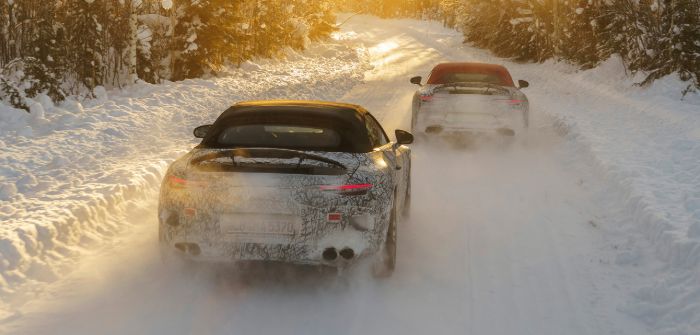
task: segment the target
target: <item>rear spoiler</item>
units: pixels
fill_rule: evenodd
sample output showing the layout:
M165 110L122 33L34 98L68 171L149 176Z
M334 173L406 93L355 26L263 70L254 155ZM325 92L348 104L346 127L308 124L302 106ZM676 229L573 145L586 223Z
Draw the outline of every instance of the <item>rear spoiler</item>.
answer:
M319 155L297 150L277 148L233 148L214 151L192 158L190 162L193 166L198 166L207 161L219 158L231 158L231 166L228 170L243 172L290 172L288 167L284 168L279 166L266 168L257 167L240 167L235 157L248 158L259 158L286 159L297 158L299 159L296 165L295 169L299 170L298 173L307 174L315 174L300 166L304 160L312 160L322 162L330 165L335 166L336 172L328 173L328 171L319 174L330 174L339 175L347 173L347 167L338 161ZM324 170L319 168L312 169L317 171ZM337 171L338 169L343 172Z
M432 88L432 93L438 90L446 88L452 88L456 89L460 87L477 88L483 88L487 90L487 91L491 89L500 91L505 92L510 92L509 88L505 86L496 84L480 82L454 82L456 83L441 84L437 85Z

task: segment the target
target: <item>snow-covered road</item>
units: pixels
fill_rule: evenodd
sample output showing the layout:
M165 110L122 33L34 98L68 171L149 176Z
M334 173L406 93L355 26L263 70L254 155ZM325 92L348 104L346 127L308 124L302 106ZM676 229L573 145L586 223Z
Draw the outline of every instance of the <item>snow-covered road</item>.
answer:
M5 326L8 333L27 334L426 334L646 334L636 322L616 311L622 295L615 286L620 277L610 272L603 233L597 226L600 218L613 215L594 199L602 189L590 176L570 172L573 163L562 163L559 158L566 154L563 142L551 133L539 138L537 147L502 152L495 150L462 152L417 146L415 160L414 209L412 218L401 225L398 270L390 280L377 282L361 267L348 274L347 281L337 282L333 276L315 277L315 273L276 268L253 271L253 275L235 275L234 270L204 271L195 276L183 276L179 271L162 267L156 250L154 203L146 204L132 215L137 229L119 238L117 243L89 258L68 278L52 286L43 299L24 306L22 315Z
M156 248L156 199L152 190L124 212L127 228L107 240L104 246L81 258L75 271L18 299L9 315L0 322L0 333L17 334L471 334L475 335L556 334L653 334L653 328L626 313L637 301L633 294L653 274L651 266L636 268L645 252L625 249L639 246L628 242L629 233L620 228L634 219L626 211L622 192L603 178L589 156L581 154L577 143L567 139L547 110L565 103L555 94L546 94L532 81L533 130L529 137L507 148L485 144L476 148L454 149L436 144L417 143L414 147L412 217L400 224L397 272L387 281L374 281L364 268L357 268L340 279L297 269L263 268L242 275L234 269L205 269L189 276L161 265ZM411 75L425 75L436 62L447 60L495 60L484 52L461 46L459 35L438 25L407 20L387 20L358 16L344 24L336 39L367 49L373 69L365 74L364 82L349 89L339 100L365 105L389 130L408 127L413 86L407 82ZM528 73L525 66L514 66L515 80ZM328 93L311 91L305 96L328 98ZM225 80L210 85L228 84Z

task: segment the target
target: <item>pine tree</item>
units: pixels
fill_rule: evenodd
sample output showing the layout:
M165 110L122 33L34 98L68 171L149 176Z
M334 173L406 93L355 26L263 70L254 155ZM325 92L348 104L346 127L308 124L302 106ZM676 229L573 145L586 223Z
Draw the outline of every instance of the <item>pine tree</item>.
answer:
M15 9L17 5L13 2L5 1L0 1L0 38L0 63L0 67L4 66L17 56L16 43L16 29L13 28L16 27Z
M66 28L68 56L72 72L77 82L89 90L88 95L92 96L92 89L103 84L105 76L105 70L104 56L105 52L104 37L104 26L100 23L105 16L106 10L104 1L94 0L66 0L63 24ZM75 91L79 91L80 87L74 87Z
M128 13L128 77L129 84L135 83L138 79L137 70L137 52L139 41L138 30L139 32L138 17L138 11L141 4L141 0L129 0L126 6Z
M173 79L177 80L189 78L199 77L207 73L215 72L236 55L237 42L242 33L240 30L239 3L227 0L201 0L199 1L183 1L176 8L177 23L174 30L173 45L175 52Z
M477 46L492 50L498 55L504 57L511 57L521 60L531 60L542 61L552 56L553 52L552 35L553 29L551 19L551 8L536 1L504 0L491 1L469 0L466 6L468 10L463 19L464 24L463 29L467 41L472 42Z
M682 80L694 82L695 86L700 86L700 28L700 6L697 1L687 0L668 0L661 3L654 16L656 25L654 30L658 43L654 45L654 57L648 59L643 69L650 72L641 84L644 85L676 71Z
M440 0L437 16L441 18L443 25L447 27L454 28L464 24L464 15L466 11L465 4L462 0Z
M573 6L567 6L560 9L562 32L559 37L559 41L555 41L560 47L560 57L581 65L585 68L590 68L598 64L600 60L598 51L599 47L599 28L597 19L600 15L600 7L590 0L579 0L572 3Z
M139 11L137 37L138 35L137 48L137 56L136 69L138 78L150 83L158 83L163 79L169 79L170 50L172 45L171 34L171 21L170 17L171 11L171 7L163 8L161 0L151 0L142 2Z
M297 19L306 24L307 30L304 32L310 41L317 41L328 37L332 32L336 30L335 24L336 18L333 12L332 4L326 0L306 0L294 5L294 14Z
M54 3L42 3L37 0L27 0L21 2L4 4L2 11L3 16L12 18L4 28L3 35L12 36L8 42L3 44L10 47L1 59L13 58L4 64L2 83L2 90L6 98L13 106L29 110L26 98L32 98L44 92L55 101L60 101L64 99L65 95L61 87L63 55L59 47L62 34L60 28L53 23L56 7Z

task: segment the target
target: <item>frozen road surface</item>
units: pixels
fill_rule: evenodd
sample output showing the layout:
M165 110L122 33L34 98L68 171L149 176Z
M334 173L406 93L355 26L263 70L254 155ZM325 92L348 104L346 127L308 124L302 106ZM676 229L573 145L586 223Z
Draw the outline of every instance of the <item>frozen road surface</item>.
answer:
M154 195L128 212L129 225L102 247L81 258L73 272L36 292L36 298L26 298L16 312L0 322L1 334L395 334L555 335L650 334L645 325L622 311L629 302L631 291L642 275L624 271L615 264L617 243L622 239L611 226L630 220L619 208L617 192L602 182L585 155L580 154L542 110L563 104L561 95L536 87L547 77L520 65L513 69L514 79L529 79L533 85L530 94L534 125L530 135L509 146L484 143L468 148L454 148L442 143L418 143L414 146L412 216L399 224L398 267L391 279L375 281L361 265L338 277L306 269L267 267L244 270L233 268L205 268L188 273L161 265L156 246L156 200ZM373 68L365 73L364 82L349 89L340 100L360 104L377 116L390 133L397 128L408 128L413 90L407 79L413 75L425 75L435 63L448 60L497 61L479 50L461 46L459 36L434 24L415 25L416 21L384 20L358 16L345 23L336 38L366 49Z

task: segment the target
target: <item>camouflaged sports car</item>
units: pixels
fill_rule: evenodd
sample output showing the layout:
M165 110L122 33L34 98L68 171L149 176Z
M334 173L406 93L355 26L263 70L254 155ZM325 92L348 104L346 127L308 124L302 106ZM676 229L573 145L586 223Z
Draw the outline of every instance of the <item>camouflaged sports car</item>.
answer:
M213 124L197 127L193 134L203 142L170 165L161 187L159 210L159 239L164 255L175 255L196 261L230 262L245 261L272 261L300 264L325 265L342 268L361 258L373 255L375 274L384 276L392 274L395 264L399 214L408 214L410 203L411 150L405 145L412 143L414 137L408 132L396 130L396 142L391 142L380 124L368 111L357 105L311 101L260 101L235 104L224 112Z
M442 63L434 67L425 85L421 83L422 77L412 77L410 82L420 86L414 95L412 106L412 131L421 134L445 136L460 134L494 133L511 137L526 130L529 125L529 101L521 89L530 86L527 81L519 80L516 87L508 70L501 65L477 63Z

